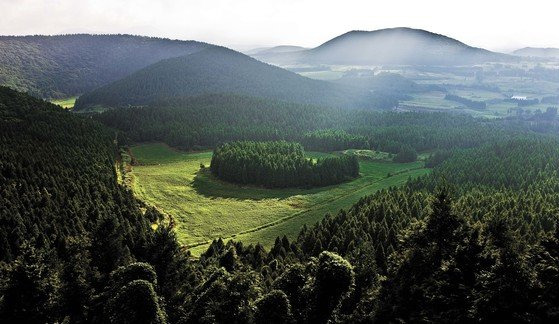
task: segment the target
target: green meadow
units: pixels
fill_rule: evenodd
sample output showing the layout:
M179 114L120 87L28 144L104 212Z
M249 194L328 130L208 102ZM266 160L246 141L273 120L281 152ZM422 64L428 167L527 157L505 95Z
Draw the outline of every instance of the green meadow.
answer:
M176 232L181 243L190 248L194 255L198 255L204 251L211 240L220 237L227 239L233 238L248 243L260 242L267 247L271 246L277 236L286 235L291 238L295 237L304 223L309 225L321 220L326 213L335 213L341 209L348 208L362 197L384 188L403 184L410 177L415 177L428 173L421 161L410 163L395 163L384 161L360 160L360 177L347 183L325 187L309 189L268 189L248 186L244 187L221 181L212 176L208 169L212 155L211 151L189 153L175 150L163 144L145 144L133 147L130 151L136 163L129 173L131 187L137 197L148 204L153 206L174 220ZM309 158L320 158L328 154L307 152Z
M74 106L77 97L69 97L71 98L59 99L51 100L51 103L61 106L63 108L68 109L72 109Z

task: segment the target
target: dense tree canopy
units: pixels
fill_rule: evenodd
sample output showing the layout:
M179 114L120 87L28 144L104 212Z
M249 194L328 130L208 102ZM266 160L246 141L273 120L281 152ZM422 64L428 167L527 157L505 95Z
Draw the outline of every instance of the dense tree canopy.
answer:
M68 113L55 106L5 88L0 89L0 321L4 323L74 322L79 323L139 322L154 323L208 323L449 322L554 322L558 321L559 254L559 178L558 173L559 143L556 135L531 133L534 122L521 119L490 121L443 114L348 112L241 97L224 96L175 99L162 108L139 108L105 113L97 119L124 132L119 134L93 119ZM315 147L327 150L357 143L395 153L408 146L420 152L431 148L430 174L361 199L349 209L325 216L318 224L303 227L296 238L278 237L269 251L261 245L216 239L197 260L179 245L174 232L158 211L137 201L126 188L118 184L116 173L119 139L162 140L188 148L197 145L211 147L233 139L256 140L270 140L311 138ZM262 156L261 162L289 166L296 160L312 169L314 165L305 158L301 144L281 142L242 142L217 146L234 157ZM233 170L243 176L242 169Z
M133 141L163 141L170 145L187 150L203 148L213 148L220 143L239 140L283 140L300 142L308 150L337 150L347 148L370 148L395 154L399 153L402 147L411 147L418 152L436 149L450 149L474 147L533 128L538 129L538 122L520 123L513 120L492 120L476 119L472 117L439 113L401 113L364 110L347 110L289 103L289 102L234 95L203 95L198 97L162 99L148 107L109 110L95 117L103 123L122 131ZM545 130L554 129L545 124Z
M367 137L360 135L356 135L350 134L343 130L329 129L324 129L322 130L318 130L305 133L300 140L301 144L308 150L328 152L345 150L354 148L357 149L366 149L371 147L371 146Z
M382 98L377 98L366 91L325 81L310 79L278 67L266 64L241 53L222 47L214 46L189 55L160 61L124 78L82 95L76 102L75 109L83 109L94 106L117 107L126 107L130 105L147 105L158 99L165 98L193 96L204 94L216 94L231 93L299 103L348 108L362 107L377 108L385 102Z
M103 287L111 271L136 259L142 259L151 245L153 237L149 222L142 215L137 202L129 191L117 184L115 170L115 153L114 132L93 121L75 116L59 107L0 86L0 262L2 277L0 316L1 322L57 322L66 317L76 322L90 321L97 315L88 310L95 304L94 293Z
M213 174L224 180L241 184L250 184L263 185L267 187L300 187L323 186L335 184L357 177L359 173L359 164L356 156L343 155L321 159L314 161L306 157L300 144L281 141L277 142L253 142L241 141L227 143L216 148L212 157L210 169Z
M124 77L133 72L163 59L185 55L212 46L204 43L192 41L176 41L167 39L144 37L128 35L82 35L34 36L0 36L0 84L44 98L61 98L78 95Z
M401 147L399 152L394 156L393 161L396 162L400 163L413 162L417 160L417 153L412 147L408 146L405 146Z

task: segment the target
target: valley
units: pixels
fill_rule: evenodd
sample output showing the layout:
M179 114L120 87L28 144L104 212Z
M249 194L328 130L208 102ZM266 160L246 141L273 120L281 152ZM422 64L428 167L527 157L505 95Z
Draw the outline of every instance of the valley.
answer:
M401 96L398 103L391 109L402 111L417 111L446 112L472 115L477 117L496 118L515 116L519 114L529 115L544 112L548 108L558 104L556 100L551 102L545 100L544 98L556 97L559 89L559 63L553 59L548 61L531 58L523 58L520 62L499 63L493 62L464 67L445 67L429 68L405 65L327 65L323 64L314 66L305 64L303 69L296 65L279 65L310 78L333 82L365 86L381 95L385 89L379 92L374 85L375 81L385 75L400 75L410 82L428 87L420 91L405 91L405 95ZM446 94L451 94L486 103L486 109L471 109L464 105L445 99ZM520 113L518 103L506 101L513 96L520 96L529 99L538 99L539 103L523 106ZM388 91L394 91L397 87L401 90L405 89L401 85Z
M499 32L500 23L476 34L468 32L483 24L481 17L472 25L470 15L460 34L450 25L447 36L435 31L406 27L348 31L348 27L376 26L392 12L404 12L408 5L389 12L359 5L368 23L360 24L360 12L320 11L325 2L304 11L306 19L293 20L310 1L277 4L267 12L268 2L244 6L235 2L223 8L208 1L212 10L196 10L207 4L170 1L122 7L93 2L86 6L61 0L44 11L55 17L65 2L75 16L92 15L104 34L55 34L59 30L82 31L68 19L42 24L36 35L27 35L40 15L15 2L6 6L27 15L29 29L10 19L0 21L18 36L0 35L0 323L247 324L420 323L559 323L559 48L528 47L502 52L476 47L477 39ZM441 7L412 15L435 22ZM257 31L258 43L229 44ZM171 36L181 39L121 34L128 31ZM144 27L141 20L131 18L143 11L152 18ZM506 7L491 16L506 19ZM297 28L297 35L284 35L291 28ZM176 5L176 16L164 14ZM472 45L451 37L454 33Z

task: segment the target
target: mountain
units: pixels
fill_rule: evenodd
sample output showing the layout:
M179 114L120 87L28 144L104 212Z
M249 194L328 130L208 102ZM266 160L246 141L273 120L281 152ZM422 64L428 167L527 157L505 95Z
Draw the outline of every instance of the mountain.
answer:
M213 47L185 56L164 60L143 69L131 75L83 95L76 101L75 110L96 106L115 107L133 105L146 105L158 99L174 97L183 97L211 93L231 93L308 104L313 104L340 107L361 107L377 105L366 91L358 91L344 85L338 85L324 81L313 80L265 63L235 51L221 47Z
M266 62L285 62L289 65L289 62L296 61L300 58L302 53L309 49L298 46L294 46L285 45L261 49L256 51L251 54L247 54L261 61Z
M260 51L255 54L264 54L281 53L285 53L299 51L306 50L307 48L299 46L285 45L281 45L283 46L277 46Z
M516 55L526 57L530 57L553 58L559 58L559 48L542 48L524 47L526 48L519 49L514 51L513 54Z
M97 35L80 34L76 35L44 36L0 36L0 84L44 98L59 98L77 95L94 89L104 84L114 81L151 64L167 58L186 55L200 50L212 45L193 41L183 41L126 35Z
M313 49L292 53L281 56L277 55L272 62L279 64L313 64L356 65L383 65L387 64L402 65L460 65L480 63L488 61L494 61L507 60L513 58L507 55L469 46L457 40L441 35L418 29L405 28L401 27L371 31L351 31L332 39Z
M306 50L307 48L299 46L285 45L279 45L281 46L270 47L266 47L256 48L245 52L243 53L249 55L253 56L264 55L282 53L286 53Z

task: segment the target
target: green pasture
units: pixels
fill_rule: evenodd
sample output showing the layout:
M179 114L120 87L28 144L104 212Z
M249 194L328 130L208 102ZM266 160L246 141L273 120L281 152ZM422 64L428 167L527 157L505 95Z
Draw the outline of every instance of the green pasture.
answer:
M406 163L400 164L382 161L362 160L360 164L361 177L349 182L327 187L308 189L268 189L248 186L244 187L221 181L212 176L208 169L212 151L190 153L177 151L162 144L144 144L132 148L131 152L136 162L130 174L132 188L137 197L174 219L179 240L193 251L193 255L199 255L214 238L235 239L248 243L260 242L268 248L277 236L286 235L291 238L295 237L303 224L312 224L320 220L327 213L335 213L343 208L348 208L362 197L381 189L403 184L409 177L415 177L428 173L427 169L423 168L423 162ZM308 153L310 158L325 157L324 153L312 153ZM201 164L205 165L207 169L201 169Z

